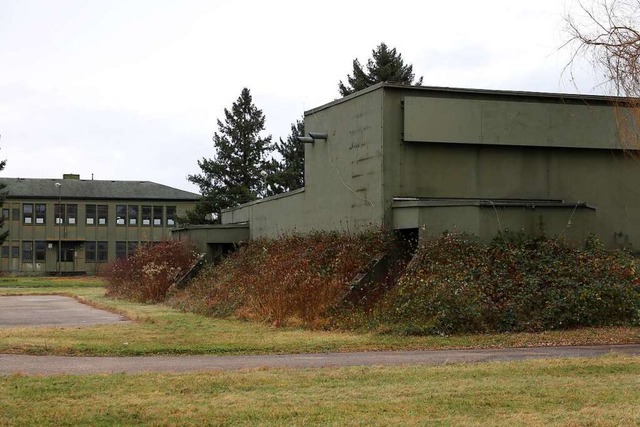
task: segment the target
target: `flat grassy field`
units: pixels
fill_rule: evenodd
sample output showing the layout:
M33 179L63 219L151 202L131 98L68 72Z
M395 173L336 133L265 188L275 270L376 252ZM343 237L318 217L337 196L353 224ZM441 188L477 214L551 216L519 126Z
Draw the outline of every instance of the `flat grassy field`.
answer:
M264 425L268 426L295 425L492 425L567 425L640 425L640 365L637 358L613 355L594 359L536 360L521 362L439 366L361 367L294 370L252 370L190 374L169 374L58 376L0 376L0 426L129 425ZM306 331L301 329L283 329L236 320L213 319L180 312L161 305L138 304L106 298L100 279L1 279L0 295L33 294L66 294L95 306L118 312L130 318L132 323L76 328L0 328L0 353L111 355L187 354L245 354L392 349L467 348L547 345L640 342L640 328L605 328L536 334L512 334L444 337L400 337L386 335Z
M501 334L440 337L407 337L379 334L320 331L308 331L297 328L282 328L231 319L214 319L189 313L184 313L162 305L139 304L105 297L101 279L84 278L0 279L0 295L39 294L55 294L72 296L93 306L110 310L124 315L134 322L129 323L80 327L0 328L0 353L79 355L110 355L127 356L161 354L251 354L329 352L342 351L514 347L545 345L573 345L640 342L640 328L602 328L535 334Z
M500 426L523 425L539 426L556 425L628 426L640 424L640 362L620 355L595 359L541 360L512 363L496 363L431 367L373 367L296 370L263 370L181 375L154 374L130 375L29 377L18 376L0 377L0 425L16 426L113 425L263 425L267 426L294 425L380 425L483 425Z
M35 294L58 294L72 296L93 306L110 310L128 316L132 323L78 327L0 328L0 353L79 355L117 355L122 356L164 354L216 354L220 355L241 354L292 353L382 350L521 347L526 346L607 344L614 343L635 343L640 341L640 328L597 328L535 334L497 334L442 337L407 337L379 334L324 331L309 331L297 328L277 328L267 325L231 319L215 319L189 313L184 313L162 305L139 304L105 297L102 282L95 278L23 278L15 279L1 278L0 283L0 295Z

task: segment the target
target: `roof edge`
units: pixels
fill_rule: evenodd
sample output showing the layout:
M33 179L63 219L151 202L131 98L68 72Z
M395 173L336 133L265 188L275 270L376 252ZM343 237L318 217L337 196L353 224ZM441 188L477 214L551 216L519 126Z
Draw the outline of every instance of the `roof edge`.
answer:
M520 98L523 97L564 101L568 100L580 102L593 102L607 104L613 104L632 101L638 99L628 97L601 95L593 95L573 93L528 91L510 90L485 89L427 86L420 86L406 85L395 83L381 82L367 88L344 97L305 111L304 115L310 115L323 110L358 97L383 88L389 89L410 90L423 92L442 93L451 93L471 95L487 95Z

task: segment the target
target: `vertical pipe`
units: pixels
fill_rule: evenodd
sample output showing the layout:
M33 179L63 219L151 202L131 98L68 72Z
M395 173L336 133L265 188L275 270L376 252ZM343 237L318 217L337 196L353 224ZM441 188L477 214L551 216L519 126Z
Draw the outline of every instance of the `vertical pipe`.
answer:
M58 226L58 244L57 265L57 275L61 277L61 233L62 229L60 221L58 223L57 213L61 212L61 184L59 182L55 184L58 189L58 205L57 212L54 212L54 216Z

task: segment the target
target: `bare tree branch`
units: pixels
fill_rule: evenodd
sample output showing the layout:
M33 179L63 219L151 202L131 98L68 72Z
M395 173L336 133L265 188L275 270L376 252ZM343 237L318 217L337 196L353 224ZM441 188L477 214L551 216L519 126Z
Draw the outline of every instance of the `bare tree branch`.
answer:
M617 106L617 117L618 133L623 147L633 154L640 156L640 0L594 0L589 7L580 1L578 11L565 17L566 31L570 38L562 47L571 47L573 51L569 62L564 70L569 72L573 80L573 67L579 58L585 58L591 63L595 70L601 72L604 79L603 83L609 92L619 97L614 100Z

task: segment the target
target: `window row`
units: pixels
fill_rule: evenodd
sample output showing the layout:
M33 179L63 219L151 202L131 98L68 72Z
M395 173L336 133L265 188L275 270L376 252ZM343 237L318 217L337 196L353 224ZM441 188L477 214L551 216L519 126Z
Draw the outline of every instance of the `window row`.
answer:
M141 241L139 244L137 241L115 241L115 254L117 259L130 257L138 248L138 247L150 244L156 244L160 242ZM100 256L100 244L103 243L104 251L108 250L107 242L85 242L86 260L88 263L94 259L94 254L93 243L96 243L95 260L97 262L104 262Z
M136 226L140 224L143 226L161 226L166 223L166 226L171 227L175 226L177 217L176 206L166 206L166 212L164 206L139 205L116 205L116 225L125 225Z
M47 243L44 241L21 241L21 247L15 244L10 246L2 246L0 249L0 256L3 258L20 258L24 262L46 262L46 253Z
M176 206L170 206L132 205L116 205L116 225L145 226L160 226L175 227L177 219L177 211ZM45 225L47 204L22 204L22 216L23 224L28 225L34 224L39 225ZM55 224L73 226L77 224L78 210L78 204L54 204L54 211ZM86 204L86 225L108 225L108 205ZM10 212L9 208L2 208L3 219L9 219ZM14 209L10 216L15 220L19 218L19 209Z
M16 241L11 245L4 245L0 247L0 258L20 258L22 262L46 262L47 241L22 241L19 246ZM107 241L84 241L85 255L85 262L95 262L102 263L108 261L108 251L109 245ZM125 258L132 255L139 246L138 241L116 241L116 258ZM76 247L74 242L62 242L60 248L61 258L57 261L66 262L73 262ZM49 243L49 249L58 249L58 243ZM140 242L141 245L157 243L158 242Z

